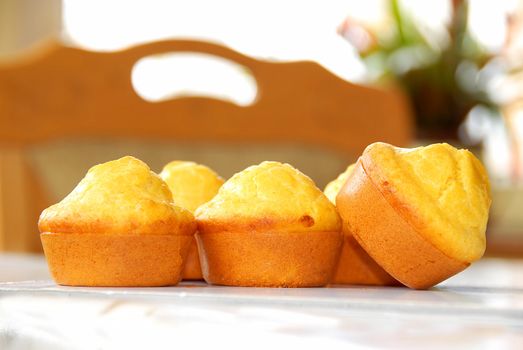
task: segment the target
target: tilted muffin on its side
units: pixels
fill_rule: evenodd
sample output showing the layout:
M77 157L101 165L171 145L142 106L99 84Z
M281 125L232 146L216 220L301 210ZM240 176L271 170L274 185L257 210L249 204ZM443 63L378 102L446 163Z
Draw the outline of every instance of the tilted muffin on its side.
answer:
M212 170L206 166L188 161L172 161L165 166L159 176L168 184L173 196L174 203L193 212L201 205L212 199L216 194L223 183L223 179ZM195 280L202 280L201 268L196 240L194 239L189 249L182 275L182 279Z
M312 180L288 164L273 162L264 162L259 165L250 167L238 173L225 183L214 198L196 210L199 231L196 235L202 256L202 270L204 278L208 283L237 286L266 286L289 287L322 286L329 283L335 268L342 242L341 221L335 207L317 187Z
M123 158L94 166L69 195L60 202L44 210L40 216L39 225L43 247L52 276L58 284L67 285L100 286L151 286L174 285L180 280L183 263L196 228L194 217L190 212L172 203L172 196L167 184L144 163L136 158L128 156Z
M336 271L331 282L335 284L372 285L397 285L400 284L373 260L358 243L349 230L347 222L343 222L344 241ZM327 185L324 192L332 203L336 203L336 198L340 190L354 170L355 164L352 164L334 180Z
M335 203L337 195L349 177L352 173L355 166L355 164L352 164L347 167L345 171L339 174L337 178L327 184L324 190L324 193L331 202Z
M486 244L485 233L491 199L488 177L480 161L468 150L459 150L447 144L437 144L411 149L402 149L383 143L375 143L368 146L356 165L354 171L337 196L337 205L341 215L358 242L376 262L395 278L411 288L422 289L428 288L461 271L483 255Z

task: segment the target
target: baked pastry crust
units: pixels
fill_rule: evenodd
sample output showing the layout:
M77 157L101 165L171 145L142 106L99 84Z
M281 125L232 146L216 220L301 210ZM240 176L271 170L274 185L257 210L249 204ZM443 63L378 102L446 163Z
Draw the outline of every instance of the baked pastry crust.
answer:
M189 235L131 235L72 233L41 233L41 239L51 274L56 283L61 285L80 286L146 287L175 285L180 281L183 264L189 246L194 238Z
M402 284L389 274L379 265L369 255L359 244L350 231L346 230L344 225L344 241L335 273L331 281L332 284L363 285L384 286L397 286Z
M92 286L152 286L176 284L181 278L180 272L196 227L193 215L188 211L173 204L171 192L159 176L153 173L146 164L133 157L125 157L120 159L94 166L71 193L59 203L51 206L42 212L39 222L42 243L52 276L58 284Z
M383 143L369 145L357 163L353 173L343 187L337 198L337 205L341 215L348 223L350 230L358 242L373 259L397 280L412 288L426 289L461 271L481 257L485 248L485 230L490 202L488 178L481 164L469 151L455 149L445 143L412 150L399 149Z
M42 212L38 224L40 232L71 233L138 234L142 235L149 234L180 234L193 235L196 226L193 215L187 210L172 204L172 195L166 183L142 161L130 156L93 166L71 193L58 203L51 206Z
M235 175L223 185L216 196L209 202L199 207L196 212L199 231L196 236L200 246L203 276L207 282L215 284L250 286L276 286L280 287L319 286L327 284L332 276L338 258L342 240L341 229L341 221L334 206L316 186L312 180L289 165L276 162L264 162L259 165L250 167Z
M344 240L337 267L331 283L336 284L367 285L390 286L400 285L400 283L391 276L370 257L358 243L350 231L346 222L343 222L343 228ZM352 164L334 180L329 183L325 188L324 193L332 203L336 203L336 198L341 189L355 168L356 164Z
M205 233L229 231L233 232L256 231L265 231L269 230L287 232L328 231L339 231L341 227L341 221L334 206L316 186L311 179L288 164L266 161L258 165L250 167L235 175L222 186L216 196L210 201L199 207L195 213L197 217L200 232Z
M167 184L172 193L173 200L176 204L193 212L201 205L211 200L217 193L225 181L218 174L208 167L204 165L189 161L177 161L172 161L165 165L162 171L159 175Z
M224 181L220 176L207 166L188 161L172 161L165 166L159 175L168 184L173 196L173 200L176 204L193 212L196 208L212 199L216 194ZM182 278L188 280L199 280L203 279L197 244L195 238L191 243L182 274Z
M330 281L337 262L341 244L341 235L336 231L324 232L273 232L269 231L247 232L237 232L226 231L207 234L196 234L202 255L202 269L205 280L210 283L220 285L256 287L310 287L327 285Z
M339 192L351 174L355 166L355 163L348 166L345 171L339 174L337 178L327 184L324 190L324 193L330 201L334 204L336 203L336 198Z

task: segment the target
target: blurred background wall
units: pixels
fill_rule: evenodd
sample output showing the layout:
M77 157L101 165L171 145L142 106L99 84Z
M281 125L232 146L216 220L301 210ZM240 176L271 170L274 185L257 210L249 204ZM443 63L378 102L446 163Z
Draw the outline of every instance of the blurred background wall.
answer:
M523 205L523 119L522 86L523 6L519 0L419 1L410 0L332 1L161 1L0 0L0 62L15 62L51 37L68 45L94 51L109 52L156 40L175 38L194 38L219 42L250 56L271 61L313 60L340 78L359 84L401 89L411 105L416 133L411 145L443 141L473 150L487 166L493 185L494 200L489 231L493 244L506 253L522 255L523 217L520 209ZM31 166L35 168L53 200L58 200L70 191L91 165L129 153L144 159L156 170L172 158L193 159L210 165L227 177L247 166L265 159L272 159L290 162L312 177L322 187L358 155L344 154L323 148L299 144L251 144L240 148L230 145L121 139L60 139L30 149ZM165 54L148 57L138 62L131 73L133 86L137 94L147 101L156 102L183 96L212 96L247 106L255 100L257 87L252 75L242 67L229 61L203 55L185 54Z
M27 0L0 0L0 57L10 56L41 42L41 40L51 37L60 36L62 31L62 0L45 0L41 1Z

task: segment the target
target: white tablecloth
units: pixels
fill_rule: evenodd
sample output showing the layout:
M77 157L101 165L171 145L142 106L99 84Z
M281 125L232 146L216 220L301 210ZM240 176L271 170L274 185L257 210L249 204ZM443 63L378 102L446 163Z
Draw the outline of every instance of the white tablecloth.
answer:
M0 255L0 349L29 349L194 348L219 349L226 348L258 349L283 348L323 348L327 347L429 349L434 348L523 349L523 261L484 259L462 273L427 291L416 291L401 287L394 288L334 286L330 288L285 289L221 287L185 282L176 287L152 288L86 288L57 286L50 280L43 257L12 255Z

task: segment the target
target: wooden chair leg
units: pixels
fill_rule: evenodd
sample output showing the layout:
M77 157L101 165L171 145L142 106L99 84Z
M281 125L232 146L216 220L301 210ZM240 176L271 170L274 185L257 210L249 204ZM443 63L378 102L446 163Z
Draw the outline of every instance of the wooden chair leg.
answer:
M35 180L30 168L27 163L23 147L5 147L0 149L0 251L23 252L37 252L41 251L37 226L37 207L41 206L43 194Z

